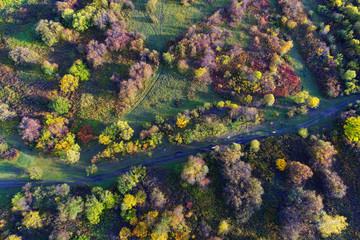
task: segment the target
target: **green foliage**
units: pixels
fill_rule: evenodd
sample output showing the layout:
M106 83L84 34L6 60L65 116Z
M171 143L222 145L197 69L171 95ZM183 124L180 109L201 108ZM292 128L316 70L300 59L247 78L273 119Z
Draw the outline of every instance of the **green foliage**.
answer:
M128 124L127 122L121 120L117 122L106 128L103 133L99 136L99 143L100 143L104 145L108 145L113 142L121 140L130 140L133 135L134 131Z
M165 62L169 65L172 65L175 60L175 56L169 52L165 52L164 54L163 52L163 58Z
M86 168L86 175L89 176L95 174L98 170L97 166L94 164L91 165L87 167Z
M146 12L150 14L156 13L155 12L156 10L157 0L148 0L146 4Z
M85 205L85 212L86 216L90 223L91 224L98 224L100 221L100 216L103 211L105 208L104 204L98 201L98 199L93 195L89 196L87 196L87 199Z
M67 151L66 152L66 159L67 163L72 164L76 163L77 162L80 160L80 152L78 151L73 150L69 150Z
M347 137L350 141L357 142L359 141L360 135L360 117L351 117L347 119L344 126L344 132Z
M297 93L294 97L294 101L298 104L305 103L306 99L309 97L309 92L307 91L301 91Z
M89 79L90 73L89 69L88 69L81 59L75 61L69 70L68 73L80 79L80 81L86 81Z
M353 80L356 76L356 71L352 70L347 70L344 75L344 79L348 81L349 81Z
M61 37L62 32L65 28L58 22L54 22L51 20L47 20L41 19L37 25L35 29L35 30L45 44L49 46L53 46L54 44L58 43Z
M92 24L91 20L96 10L96 8L92 6L88 5L86 7L78 11L74 14L72 16L73 21L72 22L72 27L76 30L80 32L82 32L86 30L90 27L92 26ZM70 19L70 11L67 16L66 14L65 16L63 16L69 19Z
M58 208L60 220L62 221L75 220L78 216L80 214L84 211L84 203L81 197L77 196L79 197L73 197L69 199L65 202L64 203L60 203L57 208Z
M141 181L145 178L146 174L146 168L142 166L137 166L139 167L132 167L130 171L126 173L119 177L118 182L118 190L119 190L121 194L125 195L126 193L130 191Z
M69 103L70 104L68 99L63 97L56 97L49 105L50 109L51 109L57 113L61 115L68 113L70 105L69 107Z

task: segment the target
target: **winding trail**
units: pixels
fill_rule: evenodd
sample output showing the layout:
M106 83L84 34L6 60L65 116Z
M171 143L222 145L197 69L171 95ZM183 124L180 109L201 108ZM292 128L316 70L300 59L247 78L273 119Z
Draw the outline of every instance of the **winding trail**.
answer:
M320 121L331 117L348 105L348 104L353 103L360 99L360 95L356 95L322 110L314 110L307 115L310 119L292 126L282 127L280 123L276 123L271 127L278 127L274 129L269 129L269 126L262 126L263 130L261 134L256 134L244 136L239 135L235 136L231 139L221 142L221 144L230 144L234 142L236 143L243 144L251 141L255 139L261 139L275 135L279 135L295 131L301 128L305 128L318 123ZM20 187L24 185L28 182L32 182L38 184L56 184L60 183L79 184L88 184L101 182L116 177L129 170L131 166L126 166L118 169L114 171L85 178L72 178L57 180L44 180L40 181L28 180L4 180L0 181L0 188L7 188ZM142 162L134 164L132 166L141 165L148 167L158 165L185 158L190 155L195 155L193 154L210 152L215 145L213 144L201 147L196 147L200 143L192 149L187 149L184 151L179 151L172 154L159 157L151 158ZM285 123L290 123L295 120L289 120Z

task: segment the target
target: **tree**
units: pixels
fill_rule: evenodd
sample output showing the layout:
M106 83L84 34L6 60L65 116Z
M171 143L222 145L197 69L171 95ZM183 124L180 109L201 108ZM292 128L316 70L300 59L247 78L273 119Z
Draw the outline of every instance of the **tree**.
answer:
M166 52L164 53L163 54L163 58L165 62L169 65L172 65L175 60L175 58L174 54L169 53L171 52Z
M260 142L258 140L254 139L255 140L252 140L250 144L252 146L250 147L252 151L257 152L260 150Z
M58 43L61 37L62 32L64 28L61 24L61 23L50 20L41 19L38 23L35 29L35 30L45 44L49 46L53 46L54 44Z
M347 70L344 74L344 78L346 81L350 81L354 79L355 77L356 79L356 71L352 70Z
M156 10L157 0L148 0L146 4L146 12L150 14L154 14Z
M360 117L351 117L347 119L344 126L344 132L346 136L349 140L354 142L358 142L360 137Z
M89 64L91 64L95 69L103 65L105 61L104 57L107 52L107 48L106 47L103 43L99 44L98 41L94 40L91 40L87 46L87 57L86 57Z
M120 238L120 240L127 240L132 234L129 228L125 227L123 227L120 232L119 234Z
M205 187L208 183L209 185L210 181L206 176L209 170L204 160L200 157L189 156L189 160L188 161L185 165L181 174L182 179L187 183L192 184L197 184L202 187Z
M72 164L73 164L79 161L80 159L80 153L79 151L69 150L67 151L66 152L66 159L67 163Z
M336 172L332 172L329 170L325 170L324 173L324 179L326 191L326 193L329 197L334 198L343 198L346 194L347 187L344 183L340 177Z
M93 129L90 125L86 124L85 124L81 126L79 132L77 134L78 138L80 139L82 144L86 144L90 142L93 138Z
M95 196L93 195L89 196L87 196L87 199L85 205L85 212L86 216L90 223L91 224L98 224L100 221L100 216L103 211L105 207L103 203L99 202Z
M43 176L43 170L39 167L31 167L27 169L27 171L29 175L30 179L38 180L42 178Z
M272 106L274 104L275 100L274 95L272 94L268 94L264 96L264 100L266 105L268 106Z
M67 74L63 76L60 81L60 90L66 94L74 92L78 87L79 85L79 79L70 74Z
M59 212L59 216L61 221L75 220L78 216L80 214L84 211L84 204L83 199L79 196L75 197L73 197L68 199L66 202L62 203L59 204L57 208Z
M30 142L34 142L36 140L40 137L40 131L42 128L42 127L39 120L26 117L23 117L21 122L19 126L20 129L22 129L21 133L22 139Z
M293 46L293 41L290 40L290 41L285 42L281 48L280 49L280 54L281 56L286 54Z
M7 121L11 120L16 117L17 113L9 110L9 105L4 103L0 103L0 121Z
M184 115L179 115L181 116L178 116L176 123L176 124L179 128L183 128L186 127L189 121L189 118Z
M316 97L308 97L306 101L307 101L308 106L311 108L317 108L319 106L320 100Z
M308 129L306 128L302 128L298 130L298 134L303 138L307 138L308 136Z
M166 202L166 199L163 193L158 188L154 188L150 195L150 201L152 205L159 208L163 207Z
M14 235L11 235L4 240L22 240L22 239L21 235L20 237L13 234Z
M91 165L87 167L86 168L86 175L89 176L95 174L98 170L97 166L94 164Z
M339 234L344 230L347 228L348 224L346 221L346 217L341 216L337 215L333 216L328 215L326 212L323 212L317 225L317 228L321 234L321 236L325 238L330 236L333 234Z
M310 167L299 162L291 161L289 161L286 168L287 170L288 175L290 184L294 186L298 186L302 185L304 181L305 181L313 176L313 173Z
M15 62L15 64L26 66L34 65L34 64L38 63L39 55L35 52L29 49L29 48L22 47L18 47L13 49L9 52L9 53L10 58Z
M50 109L51 109L57 113L61 115L66 114L69 110L69 100L66 98L59 96L61 97L56 97L49 105Z
M309 92L307 91L300 91L302 92L298 92L294 97L294 101L298 104L305 103L306 100L309 96Z
M145 223L143 222L139 222L136 226L134 230L133 231L133 235L134 235L139 238L142 239L146 237L147 235L147 227Z
M276 162L276 166L278 170L283 171L284 171L287 165L287 162L283 159L277 159Z
M126 194L123 200L122 206L121 206L123 211L132 209L137 204L136 199L133 195L129 194Z
M89 69L86 66L81 59L77 59L70 68L68 72L70 74L80 79L80 81L86 81L89 79L90 73Z
M316 170L320 170L322 171L328 169L332 166L334 156L337 152L335 148L331 143L332 142L327 142L322 140L318 140L313 146L311 150L312 159L311 160L312 167L316 169Z
M218 229L218 235L225 235L229 232L231 227L229 223L227 222L229 221L224 220L220 222Z
M39 214L39 212L35 211L31 211L27 212L24 212L22 213L23 217L22 223L26 228L31 229L29 228L34 228L34 229L42 227L42 222L41 218Z

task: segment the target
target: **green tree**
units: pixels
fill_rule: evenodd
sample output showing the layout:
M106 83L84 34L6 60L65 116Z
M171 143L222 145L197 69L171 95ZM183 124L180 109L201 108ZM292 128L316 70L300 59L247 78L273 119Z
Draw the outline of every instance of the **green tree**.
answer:
M86 216L90 223L91 224L98 224L100 221L100 216L103 211L105 207L103 203L99 202L97 198L93 195L89 196L88 195L85 205L85 212Z
M58 206L59 216L61 221L74 220L76 219L79 214L83 212L84 208L84 204L83 199L79 196L68 199L66 202L58 204Z
M348 81L349 81L353 80L356 76L356 71L352 70L347 70L344 74L344 79Z
M169 53L171 52L166 52L164 53L163 54L163 58L165 62L169 65L172 65L175 60L175 58L174 54Z
M351 117L347 119L344 126L344 132L347 137L350 141L357 142L359 141L360 135L360 117Z
M66 98L59 96L61 97L57 97L49 104L49 108L51 109L57 113L61 115L68 113L69 109L69 100Z
M309 97L309 92L307 91L301 91L297 93L294 97L294 101L298 104L305 103L306 99Z
M86 66L81 59L77 59L70 68L68 72L70 74L74 76L79 78L81 82L82 81L86 81L89 79L90 73L89 69Z

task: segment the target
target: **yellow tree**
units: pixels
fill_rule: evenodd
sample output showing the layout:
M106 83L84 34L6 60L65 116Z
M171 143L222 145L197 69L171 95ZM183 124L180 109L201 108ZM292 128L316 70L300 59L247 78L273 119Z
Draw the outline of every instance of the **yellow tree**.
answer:
M347 119L344 126L344 132L347 137L350 141L358 142L360 137L360 117L351 117Z
M307 101L308 106L311 108L317 108L319 106L320 100L316 97L308 97L306 101Z
M119 232L120 240L126 240L132 235L130 229L126 227L123 227L120 232L120 234Z
M344 230L347 228L348 224L346 221L346 217L337 215L333 217L328 215L324 212L321 217L317 227L321 234L324 238L328 237L332 234L340 234L342 230Z
M146 237L148 233L147 232L147 227L145 223L143 222L139 222L136 226L134 230L133 229L133 233L136 237L140 238L144 238Z
M282 46L280 50L280 54L281 56L287 53L293 46L293 41L290 40L290 41L285 42L283 46Z
M60 81L60 90L66 94L73 92L78 88L79 84L79 79L70 74L67 74L63 76Z
M179 128L183 128L186 127L189 121L189 120L185 115L181 115L181 116L177 118L177 120L176 124Z
M277 159L276 162L276 166L279 171L284 171L286 167L287 164L285 160L283 159Z
M38 228L42 227L42 222L41 218L39 214L39 212L35 211L31 211L29 212L23 212L23 218L24 216L22 223L25 227L29 229L30 228Z
M132 208L136 205L137 201L136 203L136 197L134 197L134 196L130 194L126 194L123 200L122 209L123 210L128 210Z
M230 227L231 227L228 222L229 221L224 220L220 222L218 232L219 235L225 235L230 231Z

